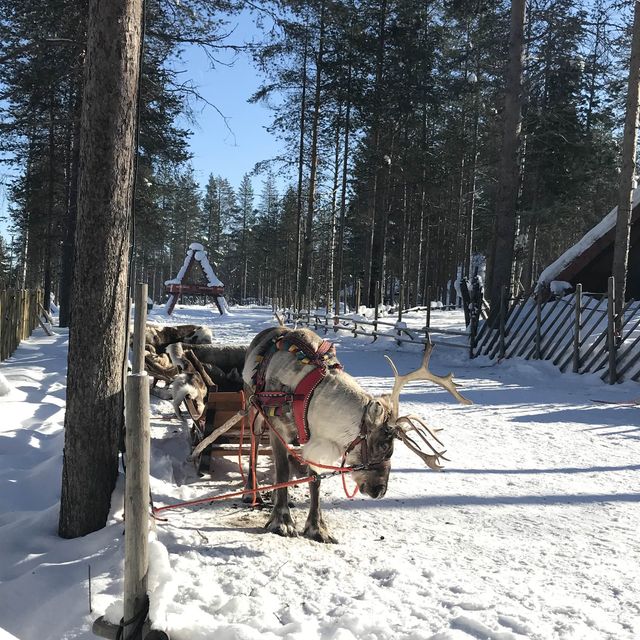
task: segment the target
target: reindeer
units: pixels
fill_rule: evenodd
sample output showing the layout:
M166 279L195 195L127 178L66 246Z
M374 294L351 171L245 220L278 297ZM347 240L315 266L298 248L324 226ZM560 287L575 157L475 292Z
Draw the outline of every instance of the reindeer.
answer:
M246 345L225 345L203 344L186 344L179 342L178 343L167 346L167 353L175 366L180 367L185 358L185 351L189 351L195 355L202 364L209 365L214 365L218 367L228 374L234 376L241 383L241 377L239 373L244 366L244 361L247 354L247 349Z
M210 327L194 325L186 325L168 326L147 324L145 331L145 344L153 346L158 351L164 351L167 346L174 343L183 342L190 344L211 344L213 335Z
M275 327L263 331L256 336L248 348L243 377L254 402L268 401L270 396L297 397L302 381L309 376L310 368L305 359L314 367L323 369L315 386L304 398L304 425L308 439L301 452L316 480L310 483L310 508L303 531L304 536L323 543L337 543L324 522L319 500L321 465L335 465L337 461L356 468L353 477L361 492L373 498L382 498L386 493L395 439L399 439L421 458L431 469L440 470L444 452L438 450L428 441L427 434L442 446L434 432L417 415L400 415L399 398L403 385L413 380L429 380L445 388L462 404L472 404L457 391L451 375L437 376L428 371L431 344L425 351L422 367L401 377L389 358L396 379L391 393L376 397L362 389L355 379L344 371L326 342L309 329L291 329ZM288 451L274 430L289 444L301 439L300 416L295 416L295 403L292 411L268 418L272 427L269 432L275 467L275 483L288 482L290 475ZM287 487L276 490L272 512L265 526L269 531L284 536L293 537L299 535L290 513ZM302 347L303 359L290 348L273 350L280 341ZM264 431L264 416L260 412L255 425L256 434ZM411 435L411 431L430 448L431 453L425 453Z

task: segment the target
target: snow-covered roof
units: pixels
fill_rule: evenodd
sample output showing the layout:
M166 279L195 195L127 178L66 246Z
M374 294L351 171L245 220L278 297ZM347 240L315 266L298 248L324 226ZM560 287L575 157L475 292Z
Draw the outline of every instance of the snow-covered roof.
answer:
M199 243L192 243L187 252L184 262L177 275L176 278L165 281L165 285L177 284L181 284L183 279L192 260L193 259L197 260L200 264L207 279L207 286L211 287L218 286L224 286L215 274L210 264L203 246Z
M538 280L537 288L542 287L559 278L558 277L575 259L581 255L591 247L601 238L613 229L616 224L618 207L616 206L594 227L583 236L580 241L571 247L541 273ZM636 189L633 196L632 209L636 207L640 202L640 189Z

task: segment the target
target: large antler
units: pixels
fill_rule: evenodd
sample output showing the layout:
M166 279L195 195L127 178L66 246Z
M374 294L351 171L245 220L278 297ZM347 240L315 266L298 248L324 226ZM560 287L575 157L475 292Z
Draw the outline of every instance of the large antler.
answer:
M428 368L433 345L429 342L426 346L421 366L416 370L401 376L391 358L385 355L393 370L395 379L393 389L390 397L395 418L399 418L399 399L402 388L409 382L417 380L427 380L436 383L448 391L462 404L469 405L473 403L459 393L453 380L453 374L449 373L444 376L439 376L430 372Z
M402 416L397 419L397 423L396 437L402 441L406 446L420 457L432 470L440 471L444 468L439 464L440 460L449 461L444 455L445 451L440 452L434 448L427 438L423 429L438 443L444 446L432 429L416 416L412 415L408 416ZM433 453L433 454L426 453L422 450L417 442L408 435L408 431L414 431ZM416 421L420 426L416 425Z

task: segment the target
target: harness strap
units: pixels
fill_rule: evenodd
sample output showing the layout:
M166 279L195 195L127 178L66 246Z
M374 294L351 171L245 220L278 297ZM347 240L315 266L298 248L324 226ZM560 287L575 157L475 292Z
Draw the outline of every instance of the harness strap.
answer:
M298 441L302 445L308 442L310 438L308 426L307 415L311 398L316 388L326 375L326 369L323 367L314 367L297 385L293 398L292 408L298 436Z
M285 412L285 406L291 406L299 444L306 444L310 438L307 416L311 398L315 390L326 374L329 369L342 369L341 363L337 362L329 364L330 359L335 358L335 346L329 340L323 340L316 350L308 343L293 336L287 335L275 339L270 347L261 355L256 358L257 364L253 379L255 391L253 396L265 409L270 416L281 415ZM312 365L312 369L296 386L294 393L290 393L279 391L264 391L266 380L266 371L273 354L281 350L287 350L295 354L300 363Z

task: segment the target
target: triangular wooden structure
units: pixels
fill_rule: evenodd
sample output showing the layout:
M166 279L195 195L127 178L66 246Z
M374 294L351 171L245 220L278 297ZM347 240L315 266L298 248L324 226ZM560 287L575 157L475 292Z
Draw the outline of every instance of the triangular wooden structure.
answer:
M221 315L225 313L226 303L224 296L224 285L217 277L210 264L203 246L198 243L192 243L189 247L185 260L175 279L165 281L165 287L169 296L166 306L167 314L171 315L177 302L184 295L194 295L207 296L212 296ZM196 275L199 271L200 277Z
M553 281L567 282L574 287L579 283L583 284L584 291L595 293L607 293L607 279L611 275L617 214L617 206L577 242L543 271L539 278L536 293L543 298L547 295L550 286ZM640 188L634 192L627 284L627 297L636 299L640 298Z

